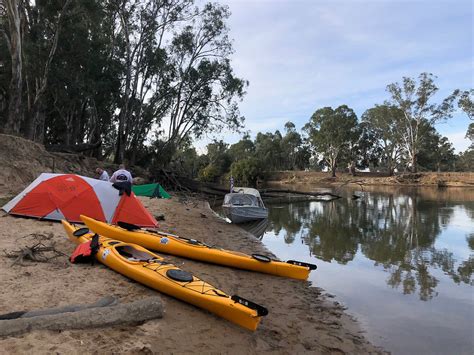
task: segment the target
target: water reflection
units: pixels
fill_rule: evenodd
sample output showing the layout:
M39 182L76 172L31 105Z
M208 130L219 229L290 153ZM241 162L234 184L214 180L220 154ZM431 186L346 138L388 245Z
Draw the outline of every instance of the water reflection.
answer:
M239 224L239 226L247 231L252 234L259 239L262 239L263 236L266 231L269 224L269 220L267 219L260 219L262 220L258 220Z
M278 236L282 235L286 244L293 244L298 237L308 246L309 254L327 262L336 262L343 265L351 263L359 252L389 273L386 283L394 289L398 289L405 294L418 294L420 300L426 301L436 296L439 277L435 270L441 270L456 283L473 284L472 277L474 266L474 256L470 253L461 259L448 248L436 245L436 240L445 227L451 223L456 208L465 209L472 224L474 216L473 197L467 199L457 202L428 197L421 192L408 195L388 194L365 192L360 200L345 199L329 202L296 203L288 205L270 206L269 217L272 232ZM474 233L470 233L465 239L470 251L474 250Z

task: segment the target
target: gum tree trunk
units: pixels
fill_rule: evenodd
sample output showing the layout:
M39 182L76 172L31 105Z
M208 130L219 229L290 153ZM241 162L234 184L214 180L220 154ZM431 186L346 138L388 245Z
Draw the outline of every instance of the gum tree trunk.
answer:
M9 26L10 37L5 36L7 41L11 56L12 74L9 91L10 91L8 115L7 121L5 127L5 133L17 135L20 133L20 127L23 120L22 99L22 85L23 81L22 74L22 48L21 25L19 6L19 0L6 0L5 2L7 15Z

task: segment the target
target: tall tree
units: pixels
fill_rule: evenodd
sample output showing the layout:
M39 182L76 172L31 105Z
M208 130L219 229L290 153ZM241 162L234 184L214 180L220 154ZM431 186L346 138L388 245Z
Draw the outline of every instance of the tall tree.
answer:
M470 119L474 119L474 89L470 89L469 91L465 91L461 92L460 97L458 103L458 107L462 109L468 116Z
M418 162L420 167L433 171L452 171L456 162L456 158L454 152L454 148L447 138L440 135L434 127L427 125L423 132L424 137L423 144L420 148Z
M236 161L244 159L255 154L255 146L254 142L250 139L250 135L247 133L245 133L241 140L234 144L229 147L229 153L233 161Z
M4 130L6 133L18 135L20 133L20 129L23 119L22 97L23 83L23 39L21 27L21 0L5 0L5 2L0 4L0 16L6 12L7 26L1 26L0 31L4 36L11 59L11 76L9 88L9 97L8 114Z
M29 52L27 56L28 60L26 64L27 74L26 79L28 103L28 112L25 125L25 134L27 138L42 143L44 142L46 111L47 109L45 101L49 83L51 68L55 56L64 19L70 9L71 0L66 0L57 2L39 2L33 6L27 0L25 3L25 16L27 17L28 39L28 44Z
M392 176L394 171L395 166L402 153L402 137L399 128L403 121L404 117L404 113L398 107L384 104L385 105L378 105L365 111L362 117L362 122L366 123L368 128L375 136L377 146L381 149L383 155L382 159L386 166L389 176Z
M143 143L153 123L158 123L167 108L163 100L163 87L167 85L170 79L166 63L165 36L176 24L187 19L191 16L189 12L192 4L192 0L175 0L167 1L145 0L122 0L113 2L117 13L118 21L117 25L120 30L121 51L125 69L118 122L117 142L114 159L116 163L123 161L126 148L132 148L132 163L135 158L135 147Z
M295 125L291 122L287 122L285 125L285 129L286 133L283 137L281 142L282 148L282 152L285 163L282 168L292 170L296 169L297 162L301 154L301 150L303 142L301 135L296 131Z
M322 156L324 163L329 169L333 177L335 177L337 165L345 148L346 148L354 135L354 131L357 126L357 117L354 111L346 105L341 105L335 109L328 107L321 108L314 112L309 122L305 125L305 129L308 133L308 137L315 153Z
M211 130L215 132L224 127L236 130L242 127L243 118L239 113L237 103L243 96L247 82L235 76L229 58L232 52L232 46L229 38L226 22L230 14L227 6L207 3L190 24L186 25L173 39L170 54L175 75L170 92L170 109L167 118L169 122L165 140L167 145L178 147L182 141L189 135L198 138Z
M401 110L403 114L402 120L399 126L399 130L404 147L410 159L410 165L412 172L417 172L417 157L420 147L423 142L423 136L420 131L424 124L433 125L440 120L448 118L452 116L454 101L459 93L459 90L455 90L452 94L443 100L440 104L432 103L432 100L438 89L434 82L435 76L429 73L421 73L418 78L418 82L414 79L408 77L404 77L401 84L397 82L388 85L387 90L391 96L391 103Z
M283 138L280 132L278 130L273 133L269 133L271 132L263 133L259 132L256 137L255 142L255 151L256 157L261 163L263 169L268 170L277 170L281 168L283 154L281 148L281 142Z

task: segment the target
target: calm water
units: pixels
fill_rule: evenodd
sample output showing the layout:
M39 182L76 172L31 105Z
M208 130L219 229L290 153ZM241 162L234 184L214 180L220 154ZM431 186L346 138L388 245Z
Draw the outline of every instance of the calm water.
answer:
M318 269L311 274L310 280L316 285L335 295L362 324L371 340L396 354L474 354L474 284L472 276L474 269L474 190L421 188L408 190L390 188L383 191L356 191L362 197L356 201L349 198L354 191L345 191L347 197L333 202L310 202L274 205L269 205L269 222L261 241L281 259L296 259L318 264Z

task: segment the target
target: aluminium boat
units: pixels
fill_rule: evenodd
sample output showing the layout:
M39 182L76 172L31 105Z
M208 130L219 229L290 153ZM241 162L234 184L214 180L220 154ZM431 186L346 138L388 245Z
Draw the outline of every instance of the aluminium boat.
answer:
M238 187L233 188L231 193L226 194L222 206L225 216L230 219L232 223L242 223L268 218L268 211L265 206L258 190L252 188Z

